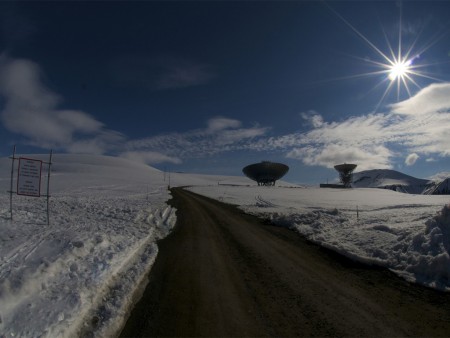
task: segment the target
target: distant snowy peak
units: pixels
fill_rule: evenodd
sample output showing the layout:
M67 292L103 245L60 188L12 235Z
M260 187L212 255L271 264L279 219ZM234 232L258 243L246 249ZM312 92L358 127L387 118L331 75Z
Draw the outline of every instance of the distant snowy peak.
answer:
M416 178L394 170L384 169L376 169L374 170L369 170L356 173L353 176L353 182L352 186L358 188L375 188L388 189L400 192L414 194L450 194L449 189L449 178L446 179L440 182L436 182L429 180Z
M378 188L387 186L392 185L402 185L406 186L419 185L427 185L430 181L423 179L419 179L402 173L394 170L382 169L376 169L374 170L370 170L354 173L353 178L353 186L358 187L371 187Z

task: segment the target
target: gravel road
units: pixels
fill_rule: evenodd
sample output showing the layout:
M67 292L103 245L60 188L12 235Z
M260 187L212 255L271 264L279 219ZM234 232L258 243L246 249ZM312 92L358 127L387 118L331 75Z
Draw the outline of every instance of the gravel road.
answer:
M377 336L450 336L450 294L442 293L407 283L388 271L356 263L308 242L292 231L265 223L257 218L245 214L237 208L177 188L172 190L173 198L171 202L177 209L177 224L173 232L166 238L158 243L160 252L149 276L149 283L142 298L135 307L122 333L121 337L166 336Z

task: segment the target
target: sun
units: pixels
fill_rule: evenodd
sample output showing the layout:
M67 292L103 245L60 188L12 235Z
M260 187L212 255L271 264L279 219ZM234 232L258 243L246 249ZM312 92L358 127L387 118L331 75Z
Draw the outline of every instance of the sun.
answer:
M374 108L374 112L378 110L389 96L392 91L396 91L397 102L406 96L411 97L414 93L414 89L422 89L418 81L421 78L440 82L444 81L423 70L423 69L433 65L420 63L421 55L424 53L441 39L445 35L435 34L431 40L423 48L417 48L417 43L419 39L420 33L416 36L414 41L408 46L405 45L402 38L402 12L400 6L398 37L397 46L393 45L388 37L386 31L382 28L387 47L384 51L371 41L335 10L327 4L325 5L344 23L368 46L378 55L378 59L364 58L354 56L354 58L370 63L371 67L375 67L375 71L341 77L337 80L376 76L382 79L368 92L370 93L381 86L386 85L384 92Z
M407 61L393 62L393 63L389 68L389 73L388 78L392 81L398 80L402 80L407 76L412 73L411 69L412 60L405 60Z

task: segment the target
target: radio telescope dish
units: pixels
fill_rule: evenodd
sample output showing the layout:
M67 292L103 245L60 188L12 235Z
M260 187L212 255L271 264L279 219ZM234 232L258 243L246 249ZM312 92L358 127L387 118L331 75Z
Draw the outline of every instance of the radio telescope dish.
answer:
M340 164L333 167L338 171L340 179L345 188L350 188L353 178L353 173L354 169L358 166L355 164Z
M249 178L255 181L260 185L269 186L274 186L276 181L282 177L288 172L289 168L288 166L284 164L266 161L249 165L243 168L243 173Z

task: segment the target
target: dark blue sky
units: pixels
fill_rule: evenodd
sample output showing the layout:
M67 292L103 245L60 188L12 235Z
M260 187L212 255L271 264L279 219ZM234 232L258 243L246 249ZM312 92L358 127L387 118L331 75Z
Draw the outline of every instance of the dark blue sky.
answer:
M0 2L0 95L2 156L9 155L13 143L23 152L41 152L50 147L59 152L101 153L126 157L147 162L157 167L180 171L239 175L243 166L255 161L270 160L285 162L292 167L286 179L297 182L316 183L337 177L330 167L337 162L357 162L362 169L388 167L421 177L427 177L442 171L449 171L449 153L443 140L450 132L442 127L449 119L450 99L445 99L449 84L450 34L450 2L400 2L238 1L202 2L175 1L167 2ZM397 91L397 79L383 98L389 84L388 71L380 65L397 55L401 35L401 57L410 60L413 67ZM430 100L435 100L435 110L414 110Z

